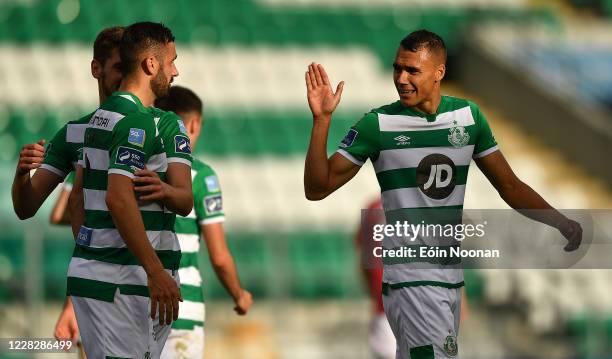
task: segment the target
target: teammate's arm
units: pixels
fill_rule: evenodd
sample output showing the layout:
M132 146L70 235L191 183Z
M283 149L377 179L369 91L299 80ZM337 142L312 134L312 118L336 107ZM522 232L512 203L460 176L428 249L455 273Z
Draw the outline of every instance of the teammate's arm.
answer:
M510 206L531 219L547 224L558 229L569 242L564 249L567 251L576 250L580 244L582 236L582 229L579 223L569 219L550 205L536 192L529 186L520 180L515 174L500 151L498 150L486 156L475 159L476 164L488 179L498 192L503 200ZM536 209L545 211L528 211Z
M84 199L83 190L83 169L82 164L78 164L76 168L73 186L68 201L69 211L71 215L71 219L70 223L72 228L74 238L77 238L81 225L84 223L85 219Z
M51 224L60 225L58 224L66 225L70 224L69 198L71 194L71 190L65 189L67 188L62 188L61 192L57 199L51 212L49 220Z
M321 65L312 63L305 75L309 107L313 115L313 126L308 150L305 163L304 186L306 198L310 200L321 200L353 178L358 171L360 167L350 161L341 155L335 154L328 159L327 154L327 142L331 117L341 98L344 82L339 82L335 94L332 90L327 74Z
M243 315L247 313L253 301L250 293L246 290L242 288L233 257L227 246L222 222L206 224L200 225L208 251L211 264L218 278L228 292L232 297L236 305L234 309L239 315Z
M111 173L108 177L108 183L106 199L106 203L116 227L130 252L134 254L147 273L151 302L151 317L154 318L159 302L159 322L169 324L174 320L178 320L178 302L182 300L179 289L174 279L166 273L160 260L151 245L144 229L144 224L134 195L132 181L128 176Z
M147 170L142 170L135 172L135 176L132 180L136 186L134 189L139 196L139 200L144 201L162 201L165 206L173 212L182 216L187 216L191 211L193 207L193 199L190 167L182 163L169 163L166 174L167 178L167 182L162 181L155 172Z
M12 198L14 211L21 220L28 219L35 215L42 204L52 191L63 179L60 175L45 169L38 169L44 161L44 140L41 140L34 144L27 144L22 148L16 170L12 187ZM37 169L33 176L29 176L32 169Z

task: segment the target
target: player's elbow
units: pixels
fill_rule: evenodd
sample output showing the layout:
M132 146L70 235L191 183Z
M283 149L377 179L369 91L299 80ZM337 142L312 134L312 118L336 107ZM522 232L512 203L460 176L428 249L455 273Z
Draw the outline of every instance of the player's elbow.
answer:
M305 190L305 196L307 200L312 201L318 201L322 200L328 196L328 194L323 192L318 192Z
M190 194L184 205L179 208L177 208L177 214L181 216L185 217L189 215L193 209L194 202L193 200L193 196L190 191Z
M210 258L211 266L216 270L221 270L225 268L232 263L232 258L230 254L228 253L225 253L221 254L211 255Z
M14 211L17 216L20 220L25 220L30 218L34 216L35 212L29 211L26 210L18 207L14 207Z

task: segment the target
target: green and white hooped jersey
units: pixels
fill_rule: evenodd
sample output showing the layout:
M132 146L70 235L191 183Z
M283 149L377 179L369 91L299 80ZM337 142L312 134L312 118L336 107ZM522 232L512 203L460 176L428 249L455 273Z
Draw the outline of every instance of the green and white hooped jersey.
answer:
M464 200L465 188L469 166L472 159L486 156L499 149L485 118L478 107L472 101L443 95L436 114L427 115L403 106L399 101L373 110L365 115L348 133L341 143L337 152L361 167L368 158L372 161L381 190L383 206L389 224L402 219L418 225L421 217L428 217L427 213L455 213L455 219L459 219ZM384 261L384 282L397 286L426 285L437 285L447 287L458 287L463 285L463 271L458 263L439 263L408 258L404 260ZM430 245L427 241L420 239L407 243L405 238L390 237L383 240L383 248L389 249L412 245Z
M64 178L75 169L79 158L83 143L85 130L93 114L93 112L75 121L70 121L59 130L49 142L45 151L44 160L41 168L48 170L56 174L62 178Z
M68 271L67 294L112 302L117 288L122 294L148 296L147 279L146 274L134 255L129 251L115 226L105 201L109 174L118 174L133 177L135 171L145 168L157 172L161 179L165 180L168 163L173 161L191 165L191 151L188 136L182 132L176 114L157 112L144 107L137 97L125 92L117 92L107 99L91 117L85 132L82 154L79 165L83 167L83 187L85 214L85 222L77 236L75 248ZM147 236L166 270L178 270L181 254L174 228L176 216L161 204L154 202L141 205L140 210Z
M179 270L181 281L180 289L184 300L181 304L181 309L179 313L179 319L173 323L172 328L190 330L198 326L203 327L205 318L205 308L204 304L202 280L199 267L198 258L202 234L200 229L202 225L223 222L225 218L223 210L221 189L217 175L210 166L194 158L191 174L193 185L194 207L191 213L185 217L177 216L175 229L180 245L182 253Z

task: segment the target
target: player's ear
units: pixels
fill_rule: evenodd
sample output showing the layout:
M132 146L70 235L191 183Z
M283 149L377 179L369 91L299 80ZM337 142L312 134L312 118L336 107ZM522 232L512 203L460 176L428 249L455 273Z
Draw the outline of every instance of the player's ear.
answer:
M445 64L440 64L436 70L435 74L435 78L436 82L439 82L444 78L446 69Z
M103 67L101 63L95 59L94 58L91 62L91 72L92 76L96 79L99 79L101 76Z
M156 74L159 68L159 65L156 58L153 56L148 56L143 59L143 60L141 64L144 72L148 75L151 76Z

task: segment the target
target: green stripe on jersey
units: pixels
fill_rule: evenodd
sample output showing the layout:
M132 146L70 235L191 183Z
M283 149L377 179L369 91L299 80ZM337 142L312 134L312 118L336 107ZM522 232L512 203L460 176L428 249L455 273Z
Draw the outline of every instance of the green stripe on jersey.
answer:
M144 107L137 97L128 93L116 92L105 101L92 115L84 132L83 155L84 172L83 183L86 209L84 226L79 234L73 256L80 259L71 263L70 271L72 279L68 280L68 292L75 295L96 296L88 291L88 285L99 284L105 288L118 287L114 284L108 282L103 273L107 269L113 271L135 268L117 266L134 266L139 264L135 256L125 247L106 204L106 195L108 175L112 173L133 177L133 172L146 167L150 170L156 171L163 180L168 163L165 150L171 145L173 153L176 149L184 153L184 163L191 166L191 157L187 139L186 146L174 148L176 136L184 136L179 129L179 124L170 116L166 116L157 109L154 115L152 110ZM156 204L142 204L140 212L148 239L166 269L178 269L181 255L174 229L175 215ZM118 286L122 292L137 295L148 295L146 287L137 282L132 283L128 282ZM98 266L102 270L94 271L88 270L87 279L79 277L80 266ZM159 129L160 117L168 118L172 123L167 125L161 124L165 129L162 133ZM135 275L130 281L139 281ZM81 259L91 260L91 264ZM104 294L102 300L108 300Z
M136 257L126 248L94 248L76 244L73 254L73 257L99 261L101 262L124 265L140 265ZM179 268L181 253L180 251L164 250L155 250L157 255L165 269L175 270Z
M434 224L461 223L461 216L469 167L472 158L483 156L495 151L497 144L484 116L476 105L468 100L443 95L435 114L425 114L404 106L399 101L372 110L353 126L341 143L339 153L355 164L361 165L369 158L373 164L382 193L382 201L388 223L400 222ZM421 279L423 283L438 279L444 279L454 283L461 283L464 277L461 269L448 269L443 262L430 263L434 267L427 271L410 270L415 260L387 259L383 262L386 268L385 279L391 282L400 283ZM426 244L418 235L414 242L407 243L405 238L385 238L386 247L395 247ZM451 211L429 212L423 209L442 209ZM450 243L439 243L443 245L455 245L450 237Z
M204 327L204 321L197 321L186 319L177 319L179 320L173 322L172 325L172 329L183 330L192 330L196 327ZM180 303L179 306L180 308ZM179 312L180 314L180 309Z
M202 287L200 286L195 286L191 285L181 284L180 286L181 294L183 298L183 300L188 301L195 302L199 302L203 303L204 301Z

